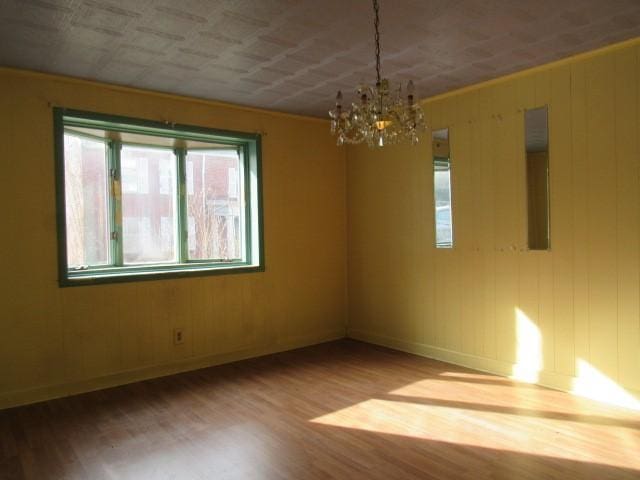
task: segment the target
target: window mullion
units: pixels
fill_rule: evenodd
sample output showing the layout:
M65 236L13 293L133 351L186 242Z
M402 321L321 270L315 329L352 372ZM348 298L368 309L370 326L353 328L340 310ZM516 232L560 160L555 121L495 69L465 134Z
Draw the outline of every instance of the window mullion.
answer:
M251 193L249 156L245 145L239 145L237 150L240 158L240 164L242 169L241 176L243 183L243 204L245 222L243 238L246 256L245 261L249 262L252 257L252 246L251 241L252 237L251 200Z
M110 223L111 231L111 248L112 262L114 266L123 266L122 232L122 217L121 174L121 167L120 156L122 144L118 141L109 141L109 163L111 182Z
M178 171L177 180L177 229L178 233L177 237L178 247L178 263L186 263L188 260L188 225L187 202L186 173L186 160L187 152L186 148L176 148L175 153L177 160Z

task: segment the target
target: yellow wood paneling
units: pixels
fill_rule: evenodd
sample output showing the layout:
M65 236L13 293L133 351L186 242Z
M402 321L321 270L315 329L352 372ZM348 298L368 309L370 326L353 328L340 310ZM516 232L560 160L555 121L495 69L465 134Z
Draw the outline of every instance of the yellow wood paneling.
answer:
M589 276L588 311L589 333L589 360L598 364L600 370L611 378L617 379L617 320L618 316L617 295L617 233L616 229L617 193L617 167L615 161L615 137L614 66L614 55L607 55L593 58L586 63L587 143L587 186L588 226L587 243Z
M472 125L470 119L466 119L466 113L473 109L472 96L457 99L456 106L456 121L453 128L453 134L457 136L456 163L454 167L453 183L458 187L453 192L453 204L460 207L454 211L454 217L453 221L456 226L456 249L458 260L458 287L454 297L459 299L459 309L456 321L456 329L458 333L460 342L458 350L470 354L474 353L474 340L477 329L477 321L475 313L474 296L466 293L473 291L473 270L464 266L473 263L475 254L473 249L474 241L472 216L473 194L473 186ZM469 323L465 326L464 319L469 319Z
M479 116L479 96L475 93L470 95L471 99L469 127L470 131L470 144L469 148L470 168L469 180L470 188L469 197L471 202L469 206L470 210L469 217L472 238L470 247L471 255L470 267L464 270L471 270L471 286L465 293L471 298L472 311L463 317L463 324L467 330L471 323L471 332L473 348L470 353L474 355L482 355L484 351L484 269L484 254L481 250L482 241L480 232L483 220L482 189L483 160L482 151L479 147L482 141L481 123Z
M573 195L571 142L562 140L571 138L571 66L563 66L552 71L551 95L553 108L549 111L549 136L554 147L550 154L550 201L554 208L553 214L550 218L550 231L553 238L552 250L553 258L553 287L554 331L554 358L556 369L560 374L575 375L575 356L573 310L573 248L573 211L572 207Z
M369 207L377 202L381 183L387 197L419 198L394 171L399 161L415 165L417 156L430 163L432 154L421 149L398 156L395 149L372 152L365 148L349 148L348 156L349 219L358 219L350 227L350 251L376 251L402 241L403 249L394 251L396 268L392 278L411 278L411 255L420 249L430 285L421 286L428 301L413 309L397 303L386 291L389 280L378 278L375 283L358 269L378 259L362 257L349 265L350 331L352 335L506 374L519 362L537 355L541 367L539 382L568 390L588 370L637 395L640 385L640 167L638 163L640 126L640 47L637 40L617 47L426 101L427 117L435 129L450 124L453 174L455 247L449 252L433 248L432 212L420 219L426 226L407 223L377 232L371 227L379 221ZM526 199L523 110L544 105L549 105L551 250L530 252L527 248ZM392 324L410 322L424 324L424 337L400 336ZM385 316L375 322L364 314L372 297ZM527 319L523 334L517 323L517 310ZM519 356L518 342L535 350ZM539 345L533 342L534 330L540 333ZM357 179L362 174L369 178L366 186ZM433 199L429 196L426 207L433 209ZM375 171L370 170L373 157L377 163Z
M574 219L573 228L573 288L574 324L574 337L575 359L581 359L589 358L589 326L588 319L589 315L588 300L589 289L588 272L588 234L589 212L587 200L587 180L588 176L587 163L587 137L586 78L585 72L586 68L584 62L571 66L571 134L572 164L573 210ZM551 213L552 218L554 214L555 208ZM549 161L557 163L553 158Z
M495 133L495 121L488 116L489 109L488 94L483 94L480 109L480 142L481 158L480 162L483 167L481 174L481 196L478 200L482 206L480 234L480 253L482 257L482 270L481 287L483 291L482 307L483 321L483 347L484 357L496 359L496 277L495 264L496 250L494 241L495 237L494 199L493 190L494 168L493 170L494 158L492 143Z
M556 372L555 363L555 315L553 299L553 259L552 254L545 252L537 252L533 255L539 255L539 327L541 332L542 344L542 356L545 369L551 372Z
M0 199L6 210L0 239L2 278L0 282L3 340L0 350L0 406L36 400L167 373L343 336L346 322L346 151L336 148L325 121L275 113L52 76L0 68L0 120L3 186ZM52 105L126 116L241 131L266 132L263 141L263 177L266 272L253 274L215 276L59 289L57 285L57 267ZM173 329L184 328L185 342L177 347L173 343Z
M640 377L632 372L638 371L640 354L639 342L640 310L638 285L640 281L638 268L639 262L640 227L639 223L640 207L639 199L640 191L638 180L640 173L639 165L638 130L638 83L640 79L638 72L637 49L627 49L616 53L614 57L615 92L615 160L617 171L617 229L618 305L618 353L620 381L640 390Z

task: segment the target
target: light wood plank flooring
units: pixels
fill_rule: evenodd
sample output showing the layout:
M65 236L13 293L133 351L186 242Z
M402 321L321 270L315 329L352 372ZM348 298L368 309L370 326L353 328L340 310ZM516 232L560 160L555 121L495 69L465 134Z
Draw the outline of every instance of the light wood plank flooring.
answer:
M608 407L562 393L350 340L344 340L293 351L0 412L0 479L297 479L599 479L640 479L640 414Z

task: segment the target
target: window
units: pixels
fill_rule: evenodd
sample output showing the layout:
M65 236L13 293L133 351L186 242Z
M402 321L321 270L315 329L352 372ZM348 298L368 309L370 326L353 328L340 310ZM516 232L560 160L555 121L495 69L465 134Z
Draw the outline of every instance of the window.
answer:
M453 247L452 199L451 190L451 169L448 128L432 131L432 143L433 153L434 175L435 231L435 243L437 248L449 248Z
M62 286L221 273L263 271L260 175L260 135L164 124L63 109L54 109L58 193L59 279Z

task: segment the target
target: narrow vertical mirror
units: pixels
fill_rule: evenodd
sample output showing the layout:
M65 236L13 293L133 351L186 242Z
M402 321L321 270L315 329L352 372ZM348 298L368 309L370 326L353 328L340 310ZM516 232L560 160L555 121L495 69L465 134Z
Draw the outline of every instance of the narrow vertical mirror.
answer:
M549 159L548 136L548 107L542 107L525 111L525 138L526 160L527 203L528 219L528 249L533 250L546 250L550 248L549 205Z
M441 129L432 131L432 145L434 172L435 228L435 243L437 248L451 248L453 243L452 203L451 186L451 164L449 142L449 129Z

